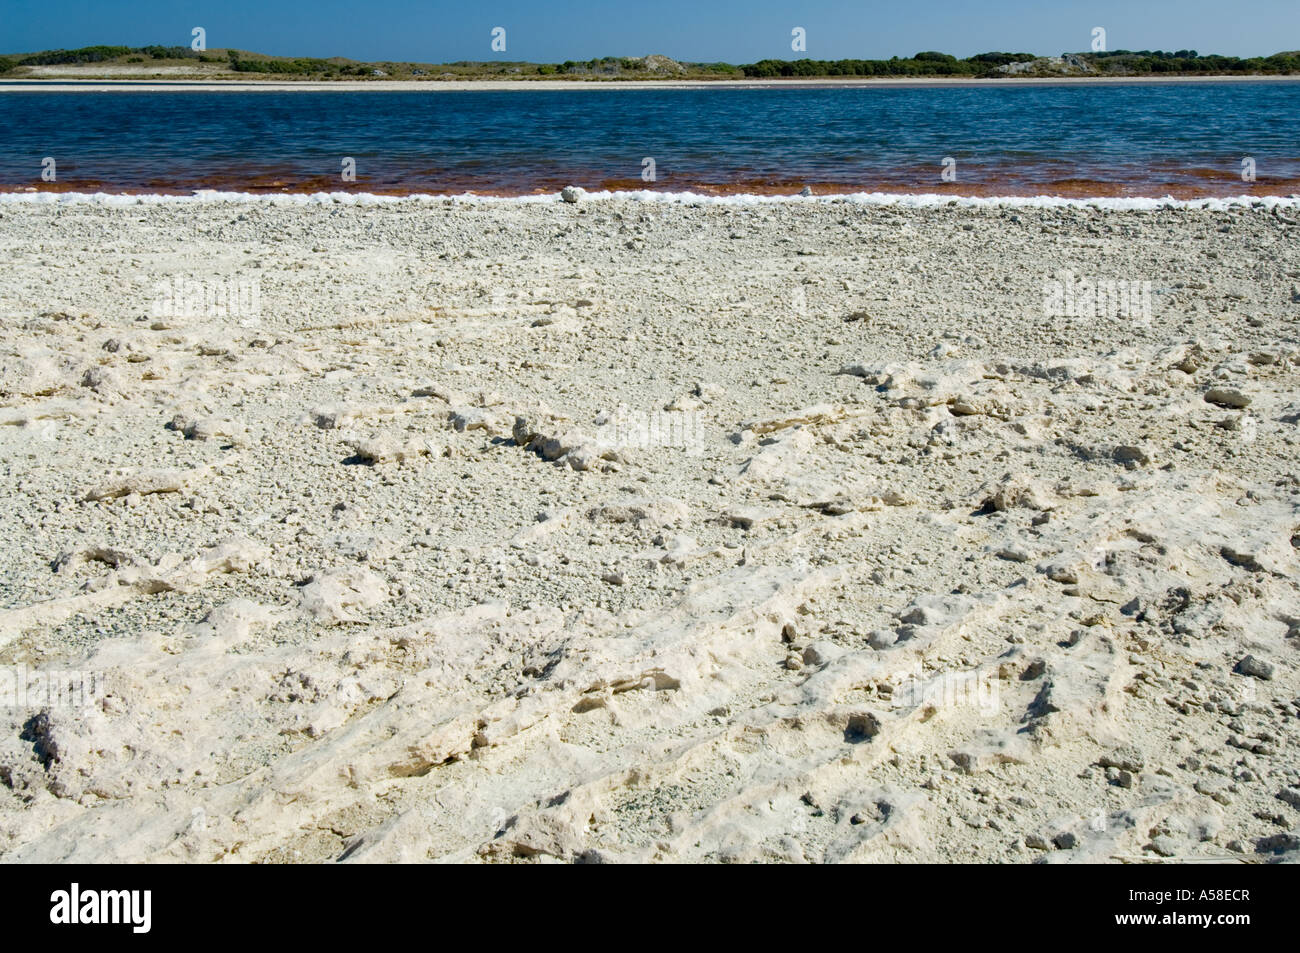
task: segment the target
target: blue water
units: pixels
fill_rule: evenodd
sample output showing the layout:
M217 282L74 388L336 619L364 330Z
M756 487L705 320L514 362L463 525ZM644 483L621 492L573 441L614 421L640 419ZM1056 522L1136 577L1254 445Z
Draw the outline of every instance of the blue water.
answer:
M818 191L960 192L965 194L1164 195L1290 194L1300 192L1300 82L872 88L713 88L677 90L641 88L483 91L243 92L0 92L0 187L41 187L41 159L55 157L58 188L184 192L203 187L261 191L308 190L529 193L573 183L589 188L785 192L811 183ZM341 159L356 159L356 183L341 180ZM1241 159L1255 159L1257 182L1242 181ZM943 158L955 159L956 182L942 181ZM655 181L641 179L646 156L655 159Z

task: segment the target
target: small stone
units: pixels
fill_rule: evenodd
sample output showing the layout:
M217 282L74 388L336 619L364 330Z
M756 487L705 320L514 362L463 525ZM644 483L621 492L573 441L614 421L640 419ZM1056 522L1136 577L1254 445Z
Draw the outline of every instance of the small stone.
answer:
M1256 852L1265 853L1289 851L1300 849L1300 836L1293 833L1281 833L1259 838L1256 842Z
M1114 768L1134 773L1140 772L1145 766L1145 759L1141 752L1131 746L1126 745L1110 750L1098 760L1097 764L1104 768Z
M1030 554L1023 546L1018 543L1013 542L999 548L995 554L998 558L1008 561L1020 563L1030 562L1031 556Z
M1272 680L1276 669L1272 664L1259 659L1252 655L1247 655L1239 661L1236 667L1238 673L1255 677L1265 680Z
M868 643L873 649L882 650L892 647L898 640L898 633L893 630L881 629L872 631L868 637Z
M1050 563L1041 568L1044 574L1053 581L1067 585L1076 585L1079 581L1077 572L1075 568L1065 563Z
M584 190L575 186L567 186L562 189L560 194L561 198L565 203L574 204L579 202L585 194Z
M1151 457L1148 451L1140 446L1132 445L1122 445L1115 448L1112 459L1130 469L1140 466L1148 466L1151 462Z
M1208 797L1225 806L1231 803L1228 790L1230 783L1227 779L1219 777L1198 779L1194 785L1194 791Z
M1223 387L1212 387L1204 395L1205 402L1228 408L1242 409L1251 405L1251 398L1235 388Z
M824 641L819 641L811 644L803 651L803 659L806 665L821 666L844 654L843 650L831 643Z
M1178 841L1170 835L1166 834L1162 834L1153 838L1149 846L1150 849L1162 857L1172 857L1177 855L1179 846Z
M849 714L846 730L846 737L848 741L857 742L873 738L880 732L882 725L878 717L874 713L861 711Z

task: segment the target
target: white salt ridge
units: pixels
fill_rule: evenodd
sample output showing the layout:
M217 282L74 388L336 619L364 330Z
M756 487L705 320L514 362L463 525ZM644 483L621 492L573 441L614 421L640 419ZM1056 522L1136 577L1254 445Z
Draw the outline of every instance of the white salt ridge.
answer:
M742 194L714 197L691 192L667 192L641 190L587 192L582 201L639 201L655 203L742 206L799 202L820 203L844 202L852 204L909 208L930 208L948 205L976 208L1079 208L1136 211L1168 209L1190 209L1216 211L1252 207L1266 210L1300 208L1300 196L1242 196L1181 200L1170 197L1104 197L1079 199L1050 196L953 196L936 194L848 193L819 196ZM279 206L327 205L331 204L371 206L407 202L453 202L471 204L522 203L531 204L560 202L559 193L508 197L463 194L418 194L399 196L337 192L270 194L200 190L191 195L88 193L0 193L0 204L89 204L103 206L154 205L180 203L269 204Z

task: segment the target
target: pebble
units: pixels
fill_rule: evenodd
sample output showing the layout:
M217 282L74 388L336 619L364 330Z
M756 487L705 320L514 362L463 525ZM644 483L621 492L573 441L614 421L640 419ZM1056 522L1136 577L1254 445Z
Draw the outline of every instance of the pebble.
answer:
M1235 388L1221 387L1215 387L1208 390L1204 396L1205 402L1229 408L1242 409L1251 405L1251 398Z
M1238 662L1236 669L1240 674L1251 676L1265 680L1273 679L1275 672L1275 666L1252 655L1247 655Z

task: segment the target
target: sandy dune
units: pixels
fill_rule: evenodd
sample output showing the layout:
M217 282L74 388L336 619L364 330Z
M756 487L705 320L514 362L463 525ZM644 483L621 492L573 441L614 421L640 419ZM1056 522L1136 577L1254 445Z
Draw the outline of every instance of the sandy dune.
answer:
M899 209L816 202L748 207L591 201L574 204L1 206L0 434L5 504L0 518L0 672L97 674L104 688L82 706L0 702L0 859L7 861L1105 861L1172 858L1288 859L1300 848L1300 622L1297 424L1300 419L1300 227L1295 210ZM1149 284L1149 312L1046 314L1052 288L1060 274ZM231 290L224 316L167 297L177 278Z

